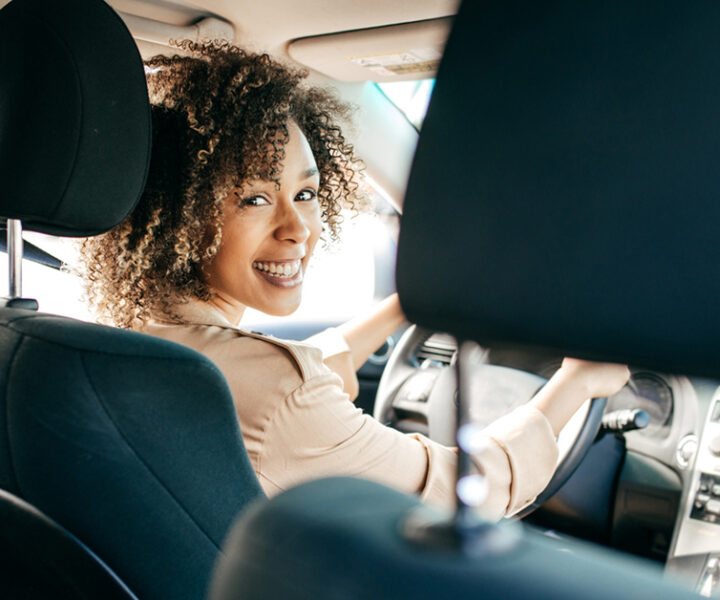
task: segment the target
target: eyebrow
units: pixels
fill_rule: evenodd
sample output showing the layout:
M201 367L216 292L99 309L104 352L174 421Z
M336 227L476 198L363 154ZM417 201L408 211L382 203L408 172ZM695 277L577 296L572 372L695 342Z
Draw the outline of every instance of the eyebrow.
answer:
M310 178L316 175L319 175L319 171L317 167L310 167L301 173L300 176L303 180ZM274 184L274 181L270 179L258 179L257 181L264 183L270 184Z
M320 173L316 167L311 167L302 173L302 177L305 178L310 178Z

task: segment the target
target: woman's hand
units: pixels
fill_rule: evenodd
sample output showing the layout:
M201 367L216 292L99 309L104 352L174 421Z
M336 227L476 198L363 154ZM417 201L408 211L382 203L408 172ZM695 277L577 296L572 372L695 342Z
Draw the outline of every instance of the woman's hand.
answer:
M628 381L630 372L627 366L610 363L599 363L570 358L565 358L560 369L566 372L568 377L575 379L586 387L586 394L588 398L595 398L611 396L620 390Z
M597 363L577 359L565 358L561 367L529 403L545 414L556 436L585 400L590 398L610 396L620 390L628 380L630 373L627 366L608 363Z

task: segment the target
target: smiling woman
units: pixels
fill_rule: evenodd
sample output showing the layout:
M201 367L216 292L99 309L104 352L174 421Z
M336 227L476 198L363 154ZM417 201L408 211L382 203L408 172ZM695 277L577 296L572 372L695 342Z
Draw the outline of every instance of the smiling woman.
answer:
M428 502L448 507L455 502L456 451L417 434L402 434L369 417L347 400L357 393L356 369L404 320L397 297L393 295L368 314L329 331L322 352L314 344L280 340L238 327L246 307L286 316L299 306L305 272L324 227L331 239L338 236L341 208L361 203L361 166L337 125L349 111L328 92L302 85L304 73L288 69L265 55L251 54L227 44L182 44L191 57L157 57L146 62L154 125L152 158L147 184L139 205L125 222L104 236L83 243L91 298L107 320L189 346L208 356L227 377L250 460L265 492L271 496L309 479L339 474L366 477L421 496ZM588 396L603 395L625 383L627 369L568 360L533 401L485 428L475 458L490 487L481 507L491 519L516 511L532 500L551 478L557 459L556 433Z
M317 212L314 241L319 237L321 217L332 240L338 235L341 208L360 203L359 162L335 122L346 117L350 109L323 90L299 86L306 73L286 68L264 56L246 54L242 50L220 44L198 45L186 41L181 47L195 57L156 57L145 63L153 114L153 153L146 189L136 210L119 228L84 243L83 255L90 300L103 320L124 327L136 327L158 313L167 318L177 317L174 305L189 298L205 301L212 299L210 276L216 284L222 272L222 291L243 267L259 285L261 271L253 269L252 262L293 260L306 255L306 248L295 249L286 256L277 248L249 247L248 235L233 236L236 225L252 221L253 239L260 235L253 222L272 212L272 220L290 215L286 208L303 204ZM298 182L283 173L283 162L290 151L305 161L293 178L303 177L302 188L288 190ZM222 258L239 251L247 260L240 266ZM222 242L224 222L231 222L219 261L214 263ZM280 200L289 194L303 202ZM316 169L318 174L305 178L307 169ZM242 238L241 248L231 240ZM207 270L214 262L213 273Z
M288 138L280 176L276 183L260 180L247 182L227 196L223 210L223 241L213 261L207 268L207 282L217 292L210 302L222 309L232 322L239 323L246 306L251 306L270 315L286 315L295 311L300 303L304 271L322 231L321 213L318 201L320 178L312 150L305 136L295 122L288 123Z

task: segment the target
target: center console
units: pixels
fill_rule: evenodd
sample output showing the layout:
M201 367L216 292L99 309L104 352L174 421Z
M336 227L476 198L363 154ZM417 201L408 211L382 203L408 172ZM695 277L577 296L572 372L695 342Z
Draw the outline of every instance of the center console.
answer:
M689 489L685 496L677 532L666 568L668 572L694 581L696 589L701 595L708 597L720 597L720 387L715 393L710 406L700 439L691 475Z

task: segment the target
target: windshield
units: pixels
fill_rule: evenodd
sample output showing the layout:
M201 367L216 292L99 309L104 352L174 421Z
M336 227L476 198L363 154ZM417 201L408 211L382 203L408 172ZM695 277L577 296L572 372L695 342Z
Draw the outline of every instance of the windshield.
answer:
M378 83L377 86L383 93L406 117L419 132L422 125L428 106L435 82L435 79L422 79L424 80L384 83Z

